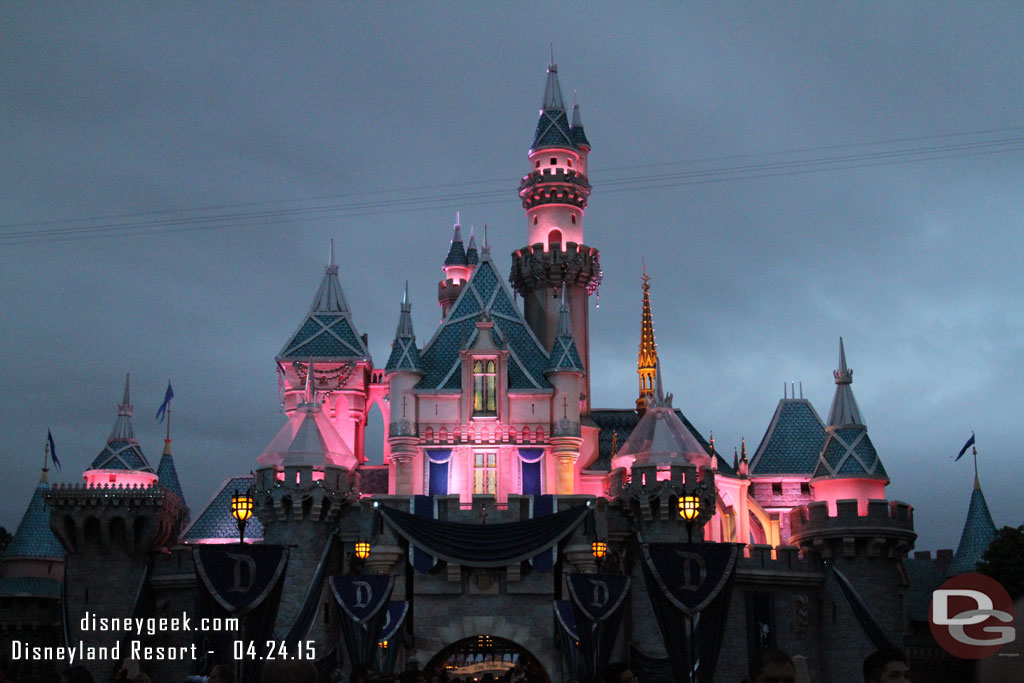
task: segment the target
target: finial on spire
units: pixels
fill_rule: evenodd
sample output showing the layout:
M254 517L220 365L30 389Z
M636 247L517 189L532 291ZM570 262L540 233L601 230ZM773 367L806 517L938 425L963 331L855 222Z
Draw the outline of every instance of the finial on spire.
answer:
M836 384L852 384L852 370L847 368L844 346L842 337L840 337L839 352L839 368L834 372L834 376Z
M306 379L304 391L304 398L303 403L309 405L314 405L314 398L313 393L315 390L313 381L314 369L314 361L312 355L308 362Z
M336 266L335 262L334 241L331 237L330 243L329 266Z
M549 63L551 67L555 70L557 70L555 63L553 51L553 42L549 44L550 50L550 61Z
M407 304L408 302L408 280L406 280L405 283L402 301L402 304Z
M123 399L120 407L125 410L127 410L127 415L131 415L130 394L130 373L126 373L126 378Z
M490 247L488 237L488 227L486 223L484 225L484 235L483 246L480 253L490 255Z
M461 228L460 211L456 211L456 219L453 228L453 235L452 242L462 242L461 233Z

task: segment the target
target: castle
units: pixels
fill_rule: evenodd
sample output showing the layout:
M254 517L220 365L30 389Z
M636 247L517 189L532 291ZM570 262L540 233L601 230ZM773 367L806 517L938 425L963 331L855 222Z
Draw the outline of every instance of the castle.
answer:
M803 657L812 681L860 681L858 664L881 637L898 644L910 633L908 555L915 538L912 506L885 498L888 476L859 412L841 339L832 406L824 422L808 400L787 394L780 400L757 449L723 457L673 404L661 385L648 276L643 276L637 395L620 410L591 407L589 299L602 280L599 250L585 243L584 218L590 192L587 140L578 105L566 110L555 65L551 65L519 195L527 223L527 243L515 251L507 278L492 254L486 237L464 239L458 217L436 290L443 322L422 345L416 338L407 296L402 302L389 358L377 367L342 290L343 271L332 255L309 309L276 358L286 422L264 450L221 487L205 508L188 511L168 440L155 470L133 434L130 386L127 381L113 431L79 485L48 485L45 472L4 559L0 601L5 671L44 670L52 662L11 660L11 641L112 647L112 635L82 626L82 615L156 617L195 614L204 597L200 549L235 544L240 534L231 510L233 494L250 491L255 514L243 533L249 544L288 548L270 633L286 642L315 642L316 657L345 667L348 608L329 577L387 577L390 603L400 607L376 641L375 667L392 668L412 659L462 676L524 664L541 680L560 681L583 672L581 647L602 648L605 658L628 659L642 680L670 680L677 661L705 658L700 680L740 680L750 653L769 645ZM703 654L681 654L665 635L671 615L658 605L655 548L696 546L731 551L714 645L707 642L712 630L688 632ZM619 624L600 644L580 644L578 612L559 611L579 589L573 576L623 577ZM202 656L142 661L154 680L177 680L213 663ZM371 406L378 405L387 426L382 465L368 465L364 433ZM164 653L192 646L197 636L180 630L148 634L143 643ZM99 676L107 676L124 658L83 662ZM972 539L960 555L970 568L981 553ZM924 644L919 657L939 657Z

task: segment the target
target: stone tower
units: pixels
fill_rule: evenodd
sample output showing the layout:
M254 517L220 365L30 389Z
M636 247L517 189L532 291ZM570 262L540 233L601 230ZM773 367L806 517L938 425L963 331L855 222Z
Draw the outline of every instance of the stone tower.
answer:
M561 287L564 283L577 346L583 363L585 388L583 414L589 414L590 401L589 380L589 295L597 290L602 276L598 250L584 244L583 218L591 187L587 177L587 159L590 149L576 105L571 125L562 98L556 65L552 64L548 69L546 86L536 132L529 154L530 171L522 178L519 193L527 220L528 245L514 252L510 280L515 290L524 298L525 319L546 349L552 349L558 329Z
M399 319L389 358L385 367L390 389L395 405L391 413L387 437L394 474L393 494L413 495L413 468L417 453L418 437L415 398L411 392L424 374L419 351L417 347L411 314L411 304L408 299L408 283L406 283Z

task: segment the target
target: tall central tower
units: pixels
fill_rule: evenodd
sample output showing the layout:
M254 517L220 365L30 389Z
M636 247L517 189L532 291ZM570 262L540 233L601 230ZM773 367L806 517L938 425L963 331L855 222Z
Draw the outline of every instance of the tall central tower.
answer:
M525 318L546 349L551 350L558 330L561 291L564 284L573 328L585 375L584 415L589 413L590 402L588 296L597 290L601 280L601 272L598 249L584 245L583 218L591 188L587 176L587 158L591 148L583 129L578 105L574 105L571 123L563 102L556 67L553 63L547 70L547 81L535 136L529 152L530 171L522 178L519 193L527 220L528 245L514 252L510 283L524 299Z

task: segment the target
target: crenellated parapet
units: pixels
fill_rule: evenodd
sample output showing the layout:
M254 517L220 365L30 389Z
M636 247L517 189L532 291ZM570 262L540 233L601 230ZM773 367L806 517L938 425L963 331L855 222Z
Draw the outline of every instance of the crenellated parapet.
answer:
M566 242L564 250L555 248L546 250L544 243L538 243L516 250L512 255L513 263L509 281L516 292L523 296L540 288L552 288L556 295L562 284L584 287L589 294L597 290L603 277L598 250L588 245Z
M582 209L586 207L591 188L586 176L572 169L547 167L532 171L522 178L519 191L523 208L527 210L546 204L569 204Z
M265 528L275 523L307 522L335 522L344 507L358 498L359 477L358 472L328 465L323 467L301 466L269 467L258 469L255 474L253 494L256 514Z
M105 553L118 551L141 555L175 542L188 510L178 495L159 486L127 485L92 486L81 484L56 484L45 495L46 504L51 508L50 526L53 532L70 553L79 553L90 547Z
M898 501L868 500L866 509L862 515L857 500L841 500L836 502L836 515L829 515L828 503L824 501L815 502L793 510L790 516L792 532L790 542L803 548L817 553L824 559L840 556L847 557L855 556L901 558L909 552L915 538L912 506Z

